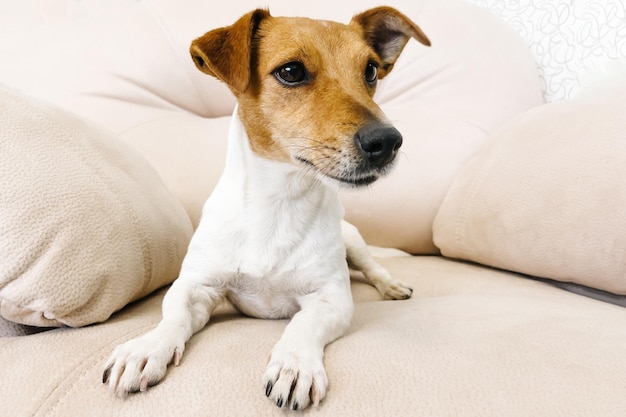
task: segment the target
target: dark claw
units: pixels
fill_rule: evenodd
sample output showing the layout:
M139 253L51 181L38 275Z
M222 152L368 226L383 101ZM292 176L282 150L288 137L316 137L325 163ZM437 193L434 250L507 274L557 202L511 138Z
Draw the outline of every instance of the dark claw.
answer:
M266 397L269 397L271 394L273 388L273 384L272 381L269 381L266 387L266 392L265 390Z
M278 402L276 403L279 408L282 407L283 403L283 399L282 397L278 397L280 398L276 401Z
M292 406L292 410L294 411L298 410L299 406L300 405L296 402L294 402Z
M110 375L111 370L113 365L109 365L104 371L102 377L102 383L106 384L108 382Z

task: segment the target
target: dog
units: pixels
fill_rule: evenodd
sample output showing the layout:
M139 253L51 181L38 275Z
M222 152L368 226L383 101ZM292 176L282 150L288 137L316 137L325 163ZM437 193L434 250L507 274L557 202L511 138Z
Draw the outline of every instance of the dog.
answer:
M194 40L189 50L197 69L224 82L238 99L230 127L225 167L222 176L204 206L199 225L192 238L179 275L164 297L161 322L151 331L116 347L105 365L103 380L117 396L144 390L162 380L170 363L178 366L188 340L207 324L215 307L226 299L245 315L268 319L292 318L271 353L261 384L267 397L278 406L296 410L318 405L325 395L328 383L323 363L324 347L347 331L353 312L349 266L360 271L385 299L408 299L413 289L395 279L373 259L356 227L343 220L344 211L337 195L340 187L366 187L390 171L403 139L373 100L377 82L389 73L410 37L429 47L429 39L416 24L400 12L390 7L377 7L354 16L349 24L292 17L272 17L267 9L257 9L245 15L230 26L213 30Z

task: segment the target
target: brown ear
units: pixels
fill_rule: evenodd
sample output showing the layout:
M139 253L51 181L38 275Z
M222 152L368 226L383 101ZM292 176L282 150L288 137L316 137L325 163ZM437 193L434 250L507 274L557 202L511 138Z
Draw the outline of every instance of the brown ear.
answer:
M379 56L383 63L383 65L379 72L379 78L383 78L388 73L389 73L410 37L414 38L421 43L427 46L431 45L430 41L420 28L406 16L394 8L384 6L371 9L354 16L350 24L361 26L363 33L363 37Z
M270 16L269 11L264 9L257 9L243 16L230 26L213 30L196 39L191 43L190 52L196 66L199 70L217 78L226 83L236 96L245 91L250 81L251 41L261 21L265 18Z

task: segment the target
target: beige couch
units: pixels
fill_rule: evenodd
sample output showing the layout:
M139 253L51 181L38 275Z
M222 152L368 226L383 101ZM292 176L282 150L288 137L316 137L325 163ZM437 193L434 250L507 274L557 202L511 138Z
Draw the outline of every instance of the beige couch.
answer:
M491 11L461 0L388 1L415 20L434 43L430 49L411 41L391 75L380 83L377 100L405 137L400 163L391 175L365 190L341 192L349 219L358 226L390 273L412 285L414 297L405 301L381 301L377 292L354 275L355 316L347 334L326 348L325 362L330 382L328 395L318 408L303 413L318 416L618 416L626 414L626 311L622 306L626 292L626 171L625 77L608 74L580 91L559 87L558 73L538 57L543 39L530 46L527 26L490 1L474 0ZM160 304L168 283L174 279L202 205L222 170L227 124L235 101L224 86L197 71L186 53L190 40L213 28L228 24L259 3L213 5L206 1L89 1L73 2L15 2L0 6L0 125L0 335L0 416L258 416L287 414L265 399L261 378L269 352L287 323L246 318L224 304L209 325L189 342L180 366L170 369L164 381L147 392L119 400L101 382L104 361L116 345L150 329L160 318ZM348 22L352 14L379 3L370 0L303 4L276 0L268 2L274 15L304 15ZM553 16L586 16L598 24L592 8L567 15L561 4L552 10L540 1L532 18L553 29ZM626 33L620 21L610 27L617 35ZM626 55L621 37L615 51ZM519 1L526 13L534 2Z

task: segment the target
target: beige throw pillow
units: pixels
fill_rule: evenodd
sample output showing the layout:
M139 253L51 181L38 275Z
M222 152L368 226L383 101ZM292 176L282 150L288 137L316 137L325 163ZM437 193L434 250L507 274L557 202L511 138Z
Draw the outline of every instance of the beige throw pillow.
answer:
M105 320L115 311L175 279L192 233L191 223L183 208L164 186L158 175L140 155L107 133L66 112L27 98L0 85L0 317L13 322L36 326L80 326Z
M591 88L591 92L570 101L540 106L519 116L493 137L491 143L458 174L438 212L434 225L434 241L444 255L463 259L535 276L576 283L619 294L626 293L626 80L622 72L607 80L608 86Z

